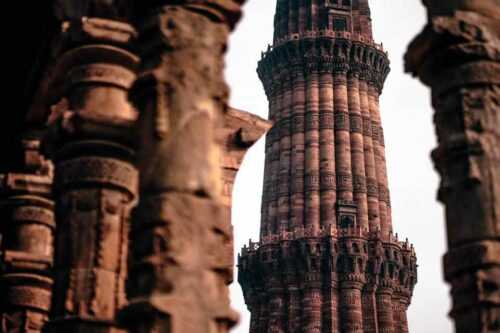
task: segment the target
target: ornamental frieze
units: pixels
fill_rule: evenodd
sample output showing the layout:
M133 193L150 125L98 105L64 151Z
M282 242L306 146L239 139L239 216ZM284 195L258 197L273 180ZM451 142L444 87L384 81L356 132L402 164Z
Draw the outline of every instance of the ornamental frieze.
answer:
M299 71L304 75L314 72L325 73L325 72L346 74L349 72L373 84L381 91L389 71L389 62L386 53L371 45L359 42L352 42L346 39L324 38L303 40L293 40L273 48L271 46L268 51L263 53L263 57L259 63L258 72L268 95L275 83L275 72L289 71L294 67L295 77Z

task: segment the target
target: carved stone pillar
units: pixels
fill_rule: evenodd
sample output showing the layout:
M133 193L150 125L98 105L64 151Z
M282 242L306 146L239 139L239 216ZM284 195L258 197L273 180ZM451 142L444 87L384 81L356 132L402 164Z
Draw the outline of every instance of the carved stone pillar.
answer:
M375 168L377 176L378 186L379 215L380 217L380 229L383 240L388 240L392 229L388 215L388 184L386 170L385 148L383 144L383 140L380 111L379 106L379 89L372 84L368 84L368 93L369 107L371 115L372 129L372 139L375 161Z
M278 184L278 224L281 231L287 231L291 230L290 221L290 173L291 151L291 138L290 121L292 97L292 87L289 80L287 71L285 72L281 78L282 83L281 88L282 91L280 95L281 99L280 106L280 119L278 124L279 128L280 144L280 150Z
M307 76L306 95L307 111L305 117L305 225L307 229L318 232L320 228L320 160L319 137L319 75L317 70L311 69Z
M229 33L239 18L242 1L205 1L159 1L142 3L137 11L139 24L139 39L138 48L141 52L142 64L139 78L133 90L132 98L140 112L138 131L140 151L139 157L141 200L133 220L131 267L128 288L131 303L121 314L122 323L131 332L166 332L227 333L237 320L237 316L230 308L227 284L231 279L232 256L226 245L231 240L230 209L221 202L220 156L221 150L216 134L227 106L228 89L223 78L224 53Z
M97 4L88 2L80 6L74 2L55 1L55 10L62 22L61 43L55 56L54 72L50 84L50 98L56 103L49 118L50 130L45 141L55 166L54 191L57 223L55 263L55 282L51 321L48 328L48 332L119 332L115 321L117 312L126 303L125 286L127 271L129 216L137 198L138 172L134 165L131 129L138 115L128 101L128 90L134 81L138 58L127 50L136 32L129 24L121 22L124 7L117 3Z
M355 281L343 280L345 281L341 281L340 290L340 294L341 301L340 312L342 319L342 332L351 333L360 333L364 332L363 329L362 300L362 295L361 291L363 287L362 283Z
M320 75L320 99L319 103L320 149L320 167L321 211L321 226L326 227L331 226L334 230L336 227L336 189L335 166L335 150L334 127L334 114L333 77L331 71L325 68Z
M372 134L372 123L369 105L368 90L368 84L366 80L366 73L363 74L360 78L359 84L360 100L360 104L363 121L363 140L365 159L366 180L367 192L369 227L370 232L375 232L380 229L380 221L377 176L375 162L374 148Z
M365 157L363 131L363 119L361 113L361 105L359 87L359 72L353 71L348 74L348 99L350 126L350 136L351 158L353 181L353 196L358 208L357 212L358 221L357 225L364 230L369 230L368 204L366 182Z
M53 245L55 225L53 209L53 204L51 200L52 166L39 152L40 146L38 135L26 134L22 141L20 154L22 158L14 169L7 173L0 174L0 214L2 222L0 228L0 252L1 256L0 277L0 331L4 333L39 333L47 321L50 309L53 282L51 269L53 264Z
M377 313L378 319L379 333L395 333L394 325L394 321L392 299L393 290L391 285L390 287L388 283L382 283L379 287L376 294Z
M351 157L349 115L348 108L347 70L344 67L334 73L334 88L335 122L335 144L337 184L337 190L338 200L348 201L352 202L353 198L353 187L352 178Z
M446 207L447 234L449 250L444 259L445 278L451 285L453 305L450 315L454 319L457 333L500 331L500 157L500 108L499 104L500 96L500 4L498 0L443 1L425 0L425 4L428 9L428 23L420 35L411 43L406 58L407 71L418 77L432 89L432 100L435 111L434 119L439 145L432 155L441 178L439 199Z
M363 317L363 333L378 333L377 309L376 298L375 292L377 288L375 284L368 282L364 287L362 293L362 301L363 309L362 307Z
M305 200L304 196L305 150L305 108L306 104L305 85L305 79L302 70L295 68L293 74L293 78L292 127L292 146L291 169L291 224L293 228L299 228L304 227L304 204Z
M269 291L270 295L269 310L270 310L269 317L268 333L283 333L287 332L286 328L285 315L285 307L284 290L279 285L274 288L270 288Z

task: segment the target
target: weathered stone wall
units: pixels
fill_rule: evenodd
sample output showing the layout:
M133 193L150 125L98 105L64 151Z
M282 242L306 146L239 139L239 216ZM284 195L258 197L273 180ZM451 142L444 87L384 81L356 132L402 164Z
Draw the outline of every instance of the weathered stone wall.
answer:
M438 197L445 204L449 251L444 258L445 279L450 283L453 305L450 315L454 319L457 332L495 332L500 330L500 150L500 41L500 2L496 0L468 0L442 1L426 0L425 4L428 10L429 22L420 35L412 42L406 55L407 71L418 77L432 89L432 102L435 112L434 119L439 145L432 155L437 169L441 176L441 184Z

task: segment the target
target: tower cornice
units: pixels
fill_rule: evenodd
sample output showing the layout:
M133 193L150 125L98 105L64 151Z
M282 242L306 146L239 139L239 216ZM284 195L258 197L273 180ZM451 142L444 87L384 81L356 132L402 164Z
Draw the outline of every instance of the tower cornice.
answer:
M322 73L347 72L358 74L360 78L374 85L381 94L386 79L390 70L390 62L386 52L372 44L368 44L345 38L320 37L320 38L293 39L275 47L271 47L263 54L258 66L258 73L264 85L265 90L268 95L273 91L272 86L276 84L276 77L286 73L302 72L306 76L314 70Z

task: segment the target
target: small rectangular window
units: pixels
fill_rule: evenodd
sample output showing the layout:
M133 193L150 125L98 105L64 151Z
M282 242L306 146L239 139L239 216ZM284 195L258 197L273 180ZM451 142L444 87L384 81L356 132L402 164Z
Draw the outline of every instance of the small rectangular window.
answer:
M334 18L333 23L334 27L334 31L347 31L347 19L345 18Z

